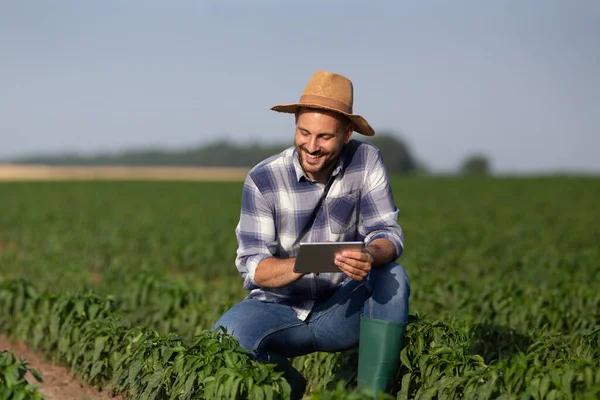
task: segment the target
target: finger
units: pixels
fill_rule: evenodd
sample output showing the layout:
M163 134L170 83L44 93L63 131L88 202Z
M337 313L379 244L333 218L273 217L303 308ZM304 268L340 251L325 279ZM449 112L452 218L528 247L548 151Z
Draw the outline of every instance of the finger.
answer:
M368 254L358 251L345 251L340 254L342 257L356 260L366 262L370 260L370 256Z
M337 255L335 259L336 261L341 262L342 262L351 266L358 267L359 263L360 265L360 260L355 260L357 259L349 257L342 255Z
M353 261L349 263L342 261L336 261L336 265L343 268L348 271L356 275L365 276L367 275L371 268L370 264L366 263L361 263Z
M340 255L336 257L336 261L349 265L349 266L363 270L370 270L371 265L369 261L367 260L358 260L353 258L349 258Z
M357 268L351 265L344 263L345 262L336 261L336 265L345 273L349 276L354 279L358 279L356 278L362 279L367 276L368 272L368 269L361 268Z

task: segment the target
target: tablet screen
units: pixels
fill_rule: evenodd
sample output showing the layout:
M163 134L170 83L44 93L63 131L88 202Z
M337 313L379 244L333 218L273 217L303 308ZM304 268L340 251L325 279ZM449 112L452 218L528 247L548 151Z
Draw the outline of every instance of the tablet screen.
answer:
M364 242L355 241L357 242L327 242L305 243L301 243L294 267L294 272L307 273L319 273L334 272L343 273L334 262L336 254L348 249L355 249L361 251L364 247Z

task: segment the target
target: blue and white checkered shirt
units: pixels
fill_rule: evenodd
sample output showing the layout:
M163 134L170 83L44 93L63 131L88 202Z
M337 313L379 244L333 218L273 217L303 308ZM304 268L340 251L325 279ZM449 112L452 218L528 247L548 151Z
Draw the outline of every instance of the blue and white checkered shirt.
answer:
M395 206L387 172L378 149L370 144L352 139L345 147L332 174L334 180L311 228L304 237L299 237L324 191L326 185L310 180L299 163L297 150L293 146L261 162L248 173L244 183L240 219L235 231L239 246L237 251L236 266L244 281L244 288L250 291L249 298L282 303L290 305L300 320L306 320L316 300L327 298L342 284L351 278L342 273L306 274L291 284L278 288L265 288L258 285L254 279L256 268L261 261L268 257L289 258L297 255L300 242L338 241L363 241L367 245L376 238L386 238L396 246L396 259L402 254L404 243L403 233L398 223L399 210Z

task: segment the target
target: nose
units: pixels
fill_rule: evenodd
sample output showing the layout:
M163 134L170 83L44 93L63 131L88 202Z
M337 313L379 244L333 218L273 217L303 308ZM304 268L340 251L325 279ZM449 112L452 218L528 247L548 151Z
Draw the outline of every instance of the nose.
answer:
M305 146L306 150L310 153L314 153L318 150L317 139L316 137L311 137L307 142Z

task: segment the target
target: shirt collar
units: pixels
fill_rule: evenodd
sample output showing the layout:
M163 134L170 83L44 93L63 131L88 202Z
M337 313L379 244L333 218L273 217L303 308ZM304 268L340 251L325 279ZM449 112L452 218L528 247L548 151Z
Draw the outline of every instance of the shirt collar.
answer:
M306 181L312 181L306 174L302 167L298 158L298 153L296 148L294 146L292 153L292 160L296 175L299 182ZM346 155L346 151L347 147L345 144L339 156L335 167L332 172L331 176L334 177L338 175L343 169L345 161Z

